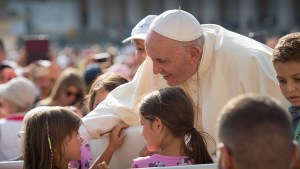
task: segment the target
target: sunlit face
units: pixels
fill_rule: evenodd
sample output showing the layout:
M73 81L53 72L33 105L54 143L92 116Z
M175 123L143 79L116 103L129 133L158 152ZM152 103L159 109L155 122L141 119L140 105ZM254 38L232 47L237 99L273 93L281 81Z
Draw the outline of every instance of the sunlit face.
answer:
M40 77L35 77L35 84L41 89L49 89L53 87L53 83L50 76L38 76Z
M160 144L155 133L155 131L153 127L153 123L151 123L151 121L144 118L145 117L140 116L140 122L142 126L141 133L141 134L144 138L146 140L147 148L150 151L156 151L160 149Z
M274 63L274 67L277 74L277 77L281 91L285 98L294 106L299 107L300 105L300 62L290 61L285 63L279 63L281 62Z
M68 86L66 90L62 92L60 102L61 106L70 106L79 98L81 94L79 89L75 86Z
M161 74L166 81L168 85L173 86L182 84L188 80L196 71L198 63L194 63L196 62L189 51L183 46L183 42L178 42L164 37L152 31L148 36L145 43L146 49L148 56L152 59L153 63L153 73L157 74Z
M133 41L135 45L135 52L136 60L139 65L143 63L143 62L146 58L147 56L144 45L144 40L138 39L134 39Z
M105 90L100 90L102 91L97 91L95 97L94 104L93 105L93 109L95 109L97 105L103 101L104 99L105 101L105 99L109 93L109 92Z
M76 160L80 160L81 158L81 151L80 149L82 141L83 143L83 139L80 135L78 131L74 132L69 136L67 136L64 140L64 145L65 149L64 156L64 160L68 162L69 161Z

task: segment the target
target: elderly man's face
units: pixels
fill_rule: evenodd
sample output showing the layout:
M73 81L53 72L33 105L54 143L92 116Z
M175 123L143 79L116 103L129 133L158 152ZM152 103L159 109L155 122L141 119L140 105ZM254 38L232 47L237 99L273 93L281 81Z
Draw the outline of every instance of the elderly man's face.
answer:
M145 43L146 49L148 56L152 59L153 63L153 72L156 74L161 74L166 81L167 81L168 85L173 86L182 84L188 80L196 71L198 63L192 55L190 51L185 48L182 42L175 41L164 37L152 31L148 36Z

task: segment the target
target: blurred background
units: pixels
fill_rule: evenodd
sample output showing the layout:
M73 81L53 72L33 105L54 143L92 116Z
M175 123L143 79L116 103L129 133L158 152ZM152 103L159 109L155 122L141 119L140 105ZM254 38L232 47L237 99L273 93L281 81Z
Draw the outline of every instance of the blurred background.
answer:
M219 24L228 29L256 39L264 43L268 37L278 37L290 32L299 31L300 19L300 12L298 8L300 5L300 0L0 0L0 36L5 43L6 52L17 50L23 47L23 35L29 35L44 34L49 35L52 48L58 51L67 46L80 50L87 48L93 45L113 45L118 47L122 47L121 41L130 35L132 28L144 17L149 14L159 14L166 10L180 7L185 10L193 14L202 24L209 23ZM8 54L13 56L13 53Z

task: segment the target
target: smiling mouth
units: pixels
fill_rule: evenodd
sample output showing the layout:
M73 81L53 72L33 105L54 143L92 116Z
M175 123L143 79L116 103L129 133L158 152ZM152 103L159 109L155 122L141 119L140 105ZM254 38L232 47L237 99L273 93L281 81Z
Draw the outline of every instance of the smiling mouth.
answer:
M299 97L297 96L291 96L293 97L288 97L288 100L293 101L295 101L299 99Z
M169 75L162 75L164 79L166 79L170 77L170 73Z

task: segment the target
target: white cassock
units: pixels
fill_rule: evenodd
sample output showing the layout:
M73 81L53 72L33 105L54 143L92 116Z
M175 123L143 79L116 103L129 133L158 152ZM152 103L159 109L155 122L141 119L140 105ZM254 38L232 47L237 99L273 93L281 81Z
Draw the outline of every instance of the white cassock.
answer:
M209 24L202 24L205 40L202 58L197 72L185 83L180 86L192 97L195 108L197 120L197 128L209 133L216 141L217 137L216 125L218 116L225 103L232 98L241 94L250 93L257 93L272 96L282 101L286 109L289 105L281 93L276 79L276 75L271 62L272 56L272 49L264 45L249 38L227 30L217 25ZM140 67L132 81L117 88L110 93L106 99L91 112L83 118L83 124L79 130L85 140L102 137L99 135L111 130L122 121L130 125L139 125L138 114L135 107L142 96L152 91L162 88L169 87L161 75L154 75L152 67L152 60L148 57ZM215 149L210 145L209 150Z

